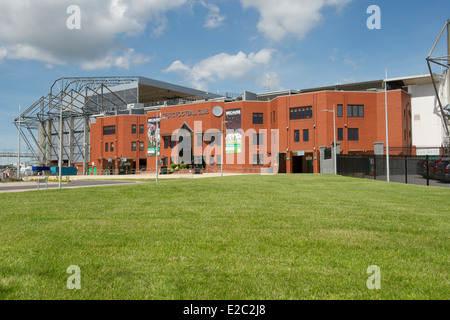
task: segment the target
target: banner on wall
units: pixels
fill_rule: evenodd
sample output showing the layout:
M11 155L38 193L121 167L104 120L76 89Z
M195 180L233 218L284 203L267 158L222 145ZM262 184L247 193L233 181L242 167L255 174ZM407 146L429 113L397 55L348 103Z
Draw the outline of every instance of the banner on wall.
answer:
M240 154L242 151L242 142L241 113L241 109L235 109L231 110L226 110L225 114L226 128L226 141L225 150L227 154Z
M157 141L159 140L160 136L160 127L159 129L160 118L148 118L148 148L147 153L148 157L152 157L156 156ZM159 145L158 152L158 157L160 154L160 147Z

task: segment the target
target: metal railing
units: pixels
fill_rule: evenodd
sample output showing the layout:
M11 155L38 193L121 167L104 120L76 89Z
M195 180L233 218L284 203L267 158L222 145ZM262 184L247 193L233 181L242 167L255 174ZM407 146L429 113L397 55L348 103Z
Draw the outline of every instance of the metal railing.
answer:
M390 156L389 161L389 172L390 170L389 180L392 182L430 186L450 187L450 158L436 157L424 156L426 157L408 156ZM362 178L384 181L387 181L386 156L366 155L337 155L337 171L339 175Z

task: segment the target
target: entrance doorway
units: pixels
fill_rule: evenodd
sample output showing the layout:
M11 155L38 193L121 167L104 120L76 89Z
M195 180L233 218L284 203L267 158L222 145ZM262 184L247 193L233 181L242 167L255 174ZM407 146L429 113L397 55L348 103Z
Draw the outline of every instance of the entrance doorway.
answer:
M279 169L278 173L286 173L286 153L280 153L279 156L279 161L278 166L279 164Z
M292 157L293 161L293 173L304 173L303 166L303 156L294 156Z

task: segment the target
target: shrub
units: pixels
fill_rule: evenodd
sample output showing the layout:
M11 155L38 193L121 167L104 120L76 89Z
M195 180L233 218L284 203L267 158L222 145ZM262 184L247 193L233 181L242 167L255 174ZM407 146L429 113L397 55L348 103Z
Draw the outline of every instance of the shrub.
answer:
M173 168L174 170L177 166L177 164L173 163L171 165L172 170Z
M187 169L187 164L183 163L181 164L180 165L180 169Z

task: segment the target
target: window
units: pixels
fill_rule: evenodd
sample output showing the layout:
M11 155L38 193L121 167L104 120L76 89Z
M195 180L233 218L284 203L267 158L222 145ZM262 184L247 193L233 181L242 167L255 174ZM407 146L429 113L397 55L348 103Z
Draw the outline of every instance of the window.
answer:
M277 122L276 121L276 115L274 110L273 112L273 123Z
M103 135L114 135L115 133L115 126L104 126L103 129Z
M290 111L290 120L303 119L311 119L313 115L312 108L312 106L310 106L308 107L291 108Z
M210 158L210 166L214 166L214 155L211 155Z
M175 148L176 143L177 142L171 139L173 138L169 137L170 139L170 148L173 148L171 149Z
M263 134L253 134L253 145L262 145L263 143Z
M263 113L253 113L253 124L263 124Z
M167 149L168 149L169 146L170 136L164 136L164 148Z
M144 134L144 125L139 125L139 134Z
M216 145L220 147L221 145L221 141L222 135L221 133L217 133L215 141Z
M264 163L263 154L254 154L253 157L253 165L256 166L260 166L264 165Z
M213 147L214 147L216 139L216 136L215 135L211 135L210 138L210 146Z
M139 151L144 151L144 142L140 142L139 145Z
M360 117L364 117L364 106L362 105L359 106L359 111L358 116Z
M136 142L132 142L131 147L131 151L136 151Z
M220 165L222 164L222 156L220 155L218 155L216 156L217 160L217 164Z
M348 117L364 117L364 106L362 105L348 105L347 108Z
M114 150L114 144L112 141L110 144L110 151L113 152Z
M132 134L136 134L136 126L134 123L132 126Z
M341 105L337 105L337 117L343 117L343 105L339 104Z
M300 132L299 130L295 130L294 133L294 142L299 142L300 140Z
M197 147L202 147L203 145L203 138L202 134L197 134Z
M338 141L342 141L344 140L343 135L343 128L338 128L337 131L337 139Z
M348 128L348 141L359 141L359 129L357 128Z
M309 140L309 129L304 129L303 132L303 140L306 142L310 141Z
M107 143L105 143L105 152L109 152L109 144Z

